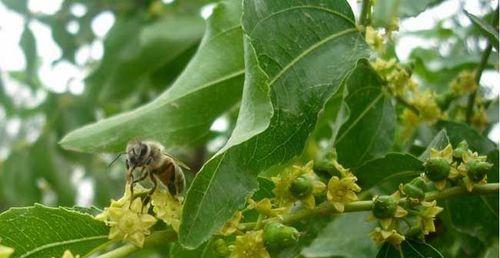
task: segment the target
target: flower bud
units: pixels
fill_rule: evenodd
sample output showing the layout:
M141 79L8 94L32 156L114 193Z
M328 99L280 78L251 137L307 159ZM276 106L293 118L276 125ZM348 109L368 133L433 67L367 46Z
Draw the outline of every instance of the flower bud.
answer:
M443 180L447 178L450 172L451 167L446 159L438 157L434 158L431 158L424 164L425 168L425 173L428 178L433 181L438 181Z
M467 168L468 174L472 181L477 183L484 179L484 178L489 170L494 166L490 163L482 161L471 161L467 163Z
M263 237L265 246L270 250L279 250L284 248L289 247L297 243L299 237L299 233L294 227L286 226L280 223L273 222L265 225L264 230Z
M398 204L397 200L393 197L388 195L384 195L382 196L378 196L374 199L373 203L373 207L372 211L374 216L379 219L384 219L393 217L395 215L397 208L397 204Z
M313 185L311 181L305 175L301 175L294 180L290 186L289 189L293 196L299 199L300 199L307 196L311 194L313 190Z

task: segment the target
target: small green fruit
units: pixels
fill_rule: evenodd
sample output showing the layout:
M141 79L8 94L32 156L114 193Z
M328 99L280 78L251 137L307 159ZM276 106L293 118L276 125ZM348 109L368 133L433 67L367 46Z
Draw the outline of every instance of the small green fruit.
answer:
M467 153L468 149L468 145L466 141L464 140L465 141L461 141L454 150L453 153L453 157L456 159L462 159L463 155Z
M438 158L430 158L425 164L425 173L428 178L433 181L438 181L446 179L448 177L451 168L447 160L446 159L437 157Z
M286 226L280 223L273 222L265 225L264 227L263 238L265 246L270 250L278 250L289 247L297 243L299 237L299 233L294 227Z
M297 177L292 183L289 188L289 190L292 194L295 197L299 199L303 198L311 194L313 190L313 186L311 181L304 175Z
M373 203L373 211L372 209L373 214L376 218L383 219L389 218L393 217L396 211L398 202L397 201L394 197L386 195L382 195L384 196L380 196L376 197Z
M406 195L412 198L415 198L421 200L425 197L425 194L423 190L410 182L411 183L408 183L403 186L403 190Z
M477 183L484 179L484 178L489 170L494 166L490 163L481 161L471 161L467 163L467 168L468 174L472 181Z

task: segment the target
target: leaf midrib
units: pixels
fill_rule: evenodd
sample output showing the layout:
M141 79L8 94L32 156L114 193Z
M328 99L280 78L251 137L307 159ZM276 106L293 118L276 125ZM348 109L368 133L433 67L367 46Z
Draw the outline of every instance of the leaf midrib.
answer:
M64 245L78 243L89 241L92 241L102 239L106 239L109 237L106 235L98 235L100 236L87 237L62 241L58 242L51 243L40 246L20 256L21 258L28 257L29 257L34 254L42 251L48 249Z

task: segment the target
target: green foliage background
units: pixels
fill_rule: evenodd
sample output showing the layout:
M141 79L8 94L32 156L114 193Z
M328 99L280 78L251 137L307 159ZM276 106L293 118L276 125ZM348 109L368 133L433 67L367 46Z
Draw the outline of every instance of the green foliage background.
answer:
M383 89L383 83L363 59L373 54L356 29L356 20L348 3L344 1L246 1L225 1L217 5L211 18L206 21L200 16L200 9L213 2L200 0L178 0L168 4L153 0L139 1L90 1L64 0L60 10L51 15L29 12L26 0L2 0L1 4L25 17L25 26L19 44L26 58L26 70L2 72L2 78L8 77L33 92L41 91L47 94L42 103L33 107L20 104L6 90L0 78L0 105L6 113L0 124L0 147L9 150L6 159L0 161L0 211L40 203L52 206L75 206L79 185L71 178L75 171L84 171L83 178L91 180L95 192L92 205L103 209L111 199L121 196L124 183L124 164L107 167L114 154L124 150L126 142L133 138L154 139L164 144L168 150L199 172L187 196L179 240L186 247L199 248L189 252L178 244L143 249L136 257L147 257L155 253L175 257L210 257L210 238L244 203L246 196L266 184L258 175L270 177L283 165L315 158L323 151L321 141L335 146L341 163L354 170L364 189L384 192L415 176L423 165L419 155L437 139L455 144L465 138L473 148L497 163L488 180L498 183L498 146L486 137L498 120L498 96L487 99L488 127L479 131L459 121L440 121L433 126L422 125L409 143L401 143L395 137L402 108ZM440 93L446 92L452 79L464 70L478 67L485 41L496 42L487 65L488 71L498 68L498 30L483 22L491 20L495 6L489 1L478 1L487 14L482 17L471 16L472 24L465 26L454 16L438 22L435 28L405 33L414 37L433 40L435 46L431 48L418 47L412 50L407 64L423 86ZM472 197L446 201L445 214L441 214L437 233L427 241L445 257L494 257L498 252L498 198ZM29 23L36 20L50 27L53 39L62 50L61 59L74 63L77 49L97 39L91 28L91 21L103 11L111 11L116 19L105 39L103 60L87 63L84 68L89 70L83 94L55 93L41 82L39 48ZM308 234L299 248L284 251L282 256L301 255L308 257L373 257L378 251L367 238L371 227L360 223L362 215L310 221L302 225ZM375 26L386 27L397 15L403 22L445 1L378 0L372 18ZM11 210L0 216L0 220L21 215L48 218L47 208L36 206L30 209ZM75 250L86 253L100 244L103 229L97 226L95 231L83 232L96 246L80 246ZM6 137L6 121L13 118L21 119L20 131L15 138ZM79 213L85 221L93 211L85 209L73 211L60 208L53 211L71 216ZM406 242L402 249L416 249L431 253L435 250L417 243ZM86 6L87 12L81 17L74 16L69 9L76 3ZM218 117L228 123L227 129L221 131L209 130ZM0 239L5 238L9 228L27 226L29 222L18 225L0 224ZM397 37L390 45L385 57L396 57ZM67 31L66 24L76 20L80 29L74 34ZM264 19L268 12L290 11L290 16L278 15ZM45 119L39 129L33 128L32 122L40 116ZM37 139L29 142L27 135L34 130L40 130ZM298 6L312 6L308 17L299 11ZM73 232L69 231L59 241L72 238ZM47 235L38 244L54 241ZM388 246L383 246L385 254L395 252ZM51 226L31 225L49 231ZM448 133L444 136L439 133L442 128ZM195 174L187 174L190 183ZM446 52L435 50L446 47Z

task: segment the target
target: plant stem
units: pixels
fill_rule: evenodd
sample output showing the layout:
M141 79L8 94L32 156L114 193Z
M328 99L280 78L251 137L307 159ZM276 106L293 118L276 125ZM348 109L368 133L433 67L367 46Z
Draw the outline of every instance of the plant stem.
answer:
M163 245L166 243L174 241L178 238L176 232L171 229L168 230L158 231L154 232L145 240L144 247L149 247ZM140 248L130 244L126 244L101 255L97 258L114 258L127 257L131 254L141 249Z
M479 65L475 74L475 77L476 89L469 95L468 102L466 110L466 121L469 125L470 124L472 119L476 99L478 90L480 86L480 80L483 72L487 65L489 57L492 51L492 46L491 42L488 41L488 42L487 46L482 54L482 56ZM495 26L498 20L499 16L499 7L497 6L494 17L492 23Z
M425 199L427 201L447 199L463 195L486 194L498 193L499 189L499 183L488 183L490 184L475 185L472 192L468 192L465 188L461 186L451 187L441 191L427 192ZM272 218L264 220L265 222L276 221L285 224L292 224L301 220L320 215L329 215L341 213L334 206L334 205L328 202L324 202L313 209L302 209L290 214L285 215L280 218ZM364 201L359 201L347 203L345 204L343 213L365 211L370 211L373 206L373 201L369 200ZM254 221L249 223L241 223L242 229L250 229L254 227L256 223ZM404 198L400 201L406 201Z
M363 0L361 10L360 20L360 24L364 26L367 26L371 24L371 10L372 0Z

